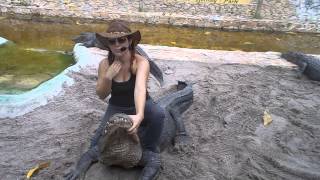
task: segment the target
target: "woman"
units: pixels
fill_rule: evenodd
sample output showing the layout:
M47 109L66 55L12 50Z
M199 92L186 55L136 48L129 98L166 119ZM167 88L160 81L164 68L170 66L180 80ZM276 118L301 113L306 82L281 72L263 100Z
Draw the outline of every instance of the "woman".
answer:
M150 98L147 91L147 82L150 68L148 60L141 56L135 53L135 48L141 39L140 31L132 32L125 22L119 21L113 21L105 33L96 33L97 39L108 49L109 53L108 58L101 61L98 71L98 79L96 89L97 94L101 99L105 99L110 93L111 96L107 110L96 134L92 140L91 147L95 146L100 136L101 130L112 115L116 113L127 113L131 118L133 123L132 127L128 130L128 134L137 135L140 125L145 127L145 133L144 137L141 141L144 149L142 160L145 167L142 174L144 179L152 179L153 177L158 171L160 167L160 158L159 151L157 147L163 125L164 113L163 109Z

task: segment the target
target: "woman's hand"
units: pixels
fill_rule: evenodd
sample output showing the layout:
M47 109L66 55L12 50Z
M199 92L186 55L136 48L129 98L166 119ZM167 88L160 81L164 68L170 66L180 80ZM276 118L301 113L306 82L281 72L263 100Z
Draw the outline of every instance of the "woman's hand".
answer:
M105 77L110 80L111 80L117 75L121 68L121 63L118 61L114 61L111 66L107 69Z
M129 115L129 116L132 120L133 125L132 126L132 127L128 129L128 133L131 134L137 133L137 131L139 127L141 122L142 122L143 118L142 116L136 115Z

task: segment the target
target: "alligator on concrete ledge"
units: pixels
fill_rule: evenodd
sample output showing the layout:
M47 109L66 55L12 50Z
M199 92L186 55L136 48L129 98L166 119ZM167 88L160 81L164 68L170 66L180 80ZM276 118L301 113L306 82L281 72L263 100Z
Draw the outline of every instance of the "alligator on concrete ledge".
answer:
M66 180L74 180L81 176L84 177L86 172L93 163L98 161L103 164L110 165L116 165L128 168L139 165L144 167L140 176L139 179L144 180L153 180L160 170L160 162L155 162L151 161L146 162L145 158L148 154L144 155L141 145L133 140L135 139L128 135L126 129L132 126L129 116L122 114L116 114L110 118L105 128L101 129L103 132L96 146L92 147L85 153L81 157L73 171L66 175ZM165 116L163 130L161 133L159 149L163 150L174 142L174 146L178 149L182 150L186 150L189 146L191 142L191 138L187 135L181 114L189 108L193 101L193 90L191 85L183 82L178 82L177 91L166 95L156 101L165 111ZM139 129L139 136L143 145L144 134L143 127L141 132Z
M72 39L75 43L82 43L82 45L89 48L90 47L96 47L105 50L107 50L107 48L100 43L97 39L96 37L96 33L90 32L86 32L82 33L78 36ZM141 55L143 56L149 61L150 65L150 73L159 81L162 86L163 82L163 75L161 70L151 59L143 49L138 45L136 47L136 52Z
M304 53L291 52L287 52L289 53L284 53L280 56L283 58L290 62L291 62L297 65L299 68L298 76L299 78L304 74L309 78L312 80L319 81L320 81L320 59L317 58L313 56L302 54Z

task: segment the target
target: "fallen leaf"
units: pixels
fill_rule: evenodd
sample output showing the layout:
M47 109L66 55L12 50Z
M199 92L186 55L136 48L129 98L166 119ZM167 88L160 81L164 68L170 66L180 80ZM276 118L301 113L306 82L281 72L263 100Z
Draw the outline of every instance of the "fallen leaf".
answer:
M235 48L230 48L230 50L235 51L241 51L241 49Z
M46 163L41 163L39 164L35 167L28 171L27 175L27 179L30 179L33 174L42 169L45 168L49 167L50 163L51 162L44 162Z
M208 31L203 34L208 35L212 34L210 33L212 32L208 32Z
M276 38L277 41L280 41L282 39Z
M265 110L264 113L263 119L264 123L263 121L264 126L266 126L272 122L272 118L270 114L269 114L267 110Z
M176 42L170 42L171 44L176 45Z
M255 43L249 42L245 42L242 44L247 45L253 45Z
M298 33L290 32L286 32L286 34L298 35L296 34Z

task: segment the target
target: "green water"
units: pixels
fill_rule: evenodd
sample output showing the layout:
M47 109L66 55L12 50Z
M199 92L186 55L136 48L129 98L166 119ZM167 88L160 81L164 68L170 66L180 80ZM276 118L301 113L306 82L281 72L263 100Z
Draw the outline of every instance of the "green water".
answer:
M37 86L42 82L47 80L55 76L67 67L73 64L73 60L72 56L60 53L54 52L39 52L21 48L13 45L13 46L4 47L0 47L0 94L15 94L23 92L31 89Z
M0 36L15 42L17 48L2 49L0 52L0 94L5 93L17 93L31 89L60 72L75 62L68 56L57 53L49 53L30 52L21 50L27 48L38 48L56 51L71 51L74 45L71 39L82 32L103 32L106 28L106 24L89 24L71 23L67 24L47 22L24 21L0 17ZM140 29L142 36L142 43L147 44L173 46L188 48L198 48L203 49L226 50L259 51L263 52L268 51L275 51L279 52L290 51L298 51L306 53L320 54L320 34L288 33L252 32L232 32L220 31L204 28L196 28L174 27L162 25L155 25L133 24L130 26L134 30Z

